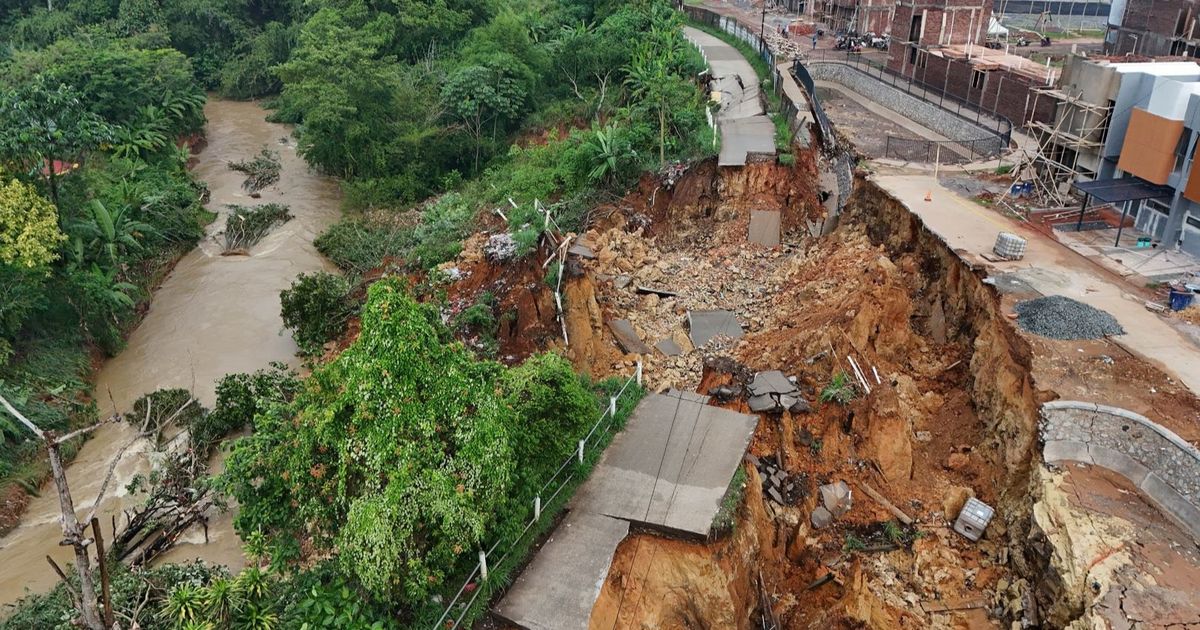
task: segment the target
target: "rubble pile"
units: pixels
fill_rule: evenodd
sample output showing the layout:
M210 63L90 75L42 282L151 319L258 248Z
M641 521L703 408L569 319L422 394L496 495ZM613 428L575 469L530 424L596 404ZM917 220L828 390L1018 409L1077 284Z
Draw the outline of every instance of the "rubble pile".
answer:
M781 289L781 281L789 271L780 265L786 255L778 249L750 248L740 245L716 246L709 250L685 249L662 251L654 239L646 237L642 228L628 233L619 228L592 234L585 237L594 259L580 257L583 264L595 274L609 310L630 323L642 341L655 350L642 357L651 388L677 387L692 390L699 384L705 355L719 354L733 347L737 341L728 335L718 335L706 341L698 352L689 332L689 313L725 310L735 314L737 326L749 333L762 330L770 311L773 293Z
M757 469L762 480L762 494L764 498L769 499L780 505L789 506L794 506L802 499L807 496L809 480L806 473L790 473L780 467L775 457L771 455L760 458L748 454L746 460Z

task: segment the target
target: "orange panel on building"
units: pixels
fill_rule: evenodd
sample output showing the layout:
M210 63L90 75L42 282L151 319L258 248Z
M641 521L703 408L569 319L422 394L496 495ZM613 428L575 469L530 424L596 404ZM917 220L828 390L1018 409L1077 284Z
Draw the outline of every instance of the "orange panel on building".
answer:
M1194 202L1200 203L1200 143L1197 143L1196 149L1192 161L1192 165L1187 177L1187 182L1183 194L1184 197Z
M1166 119L1139 108L1134 108L1127 129L1117 168L1155 184L1166 184L1175 162L1175 149L1183 130L1183 121Z

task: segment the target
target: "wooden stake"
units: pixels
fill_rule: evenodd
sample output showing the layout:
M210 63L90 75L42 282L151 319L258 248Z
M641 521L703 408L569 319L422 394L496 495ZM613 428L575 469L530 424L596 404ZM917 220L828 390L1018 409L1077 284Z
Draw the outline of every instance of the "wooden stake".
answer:
M894 515L899 520L906 525L912 525L913 519L905 513L865 482L859 482L859 485L867 495L877 502Z
M110 629L114 627L114 614L111 597L110 581L106 558L105 548L100 525L98 518L92 517L91 525L95 538L98 562L101 576L102 594L102 599L104 607L103 616L105 627Z

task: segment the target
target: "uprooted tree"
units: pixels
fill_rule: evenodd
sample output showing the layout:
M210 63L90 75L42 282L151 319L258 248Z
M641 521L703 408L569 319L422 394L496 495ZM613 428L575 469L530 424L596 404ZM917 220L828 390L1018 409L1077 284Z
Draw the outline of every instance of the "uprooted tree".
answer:
M45 443L48 455L53 479L59 499L63 537L62 545L73 547L75 558L74 568L78 578L78 588L71 584L60 567L47 555L47 560L62 579L69 596L80 616L80 623L91 630L104 630L113 626L112 606L101 607L92 572L92 561L88 547L96 545L102 581L107 592L106 568L96 512L106 495L117 465L127 450L140 440L160 432L163 426L172 422L182 413L197 402L189 395L172 414L155 414L151 405L145 406L145 413L133 436L121 446L110 462L106 474L90 511L83 519L78 518L61 456L61 448L64 443L93 431L105 424L117 421L121 417L116 415L89 426L61 435L51 431L44 431L11 405L7 399L0 395L0 405ZM92 527L93 536L88 535L88 527Z

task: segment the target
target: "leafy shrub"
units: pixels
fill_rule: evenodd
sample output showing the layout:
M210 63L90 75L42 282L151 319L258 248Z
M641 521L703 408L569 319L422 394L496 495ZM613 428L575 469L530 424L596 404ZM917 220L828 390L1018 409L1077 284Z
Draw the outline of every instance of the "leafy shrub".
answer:
M395 279L372 284L362 317L363 329L357 341L334 361L315 370L295 405L295 419L273 414L260 414L253 435L238 441L227 461L226 484L242 507L234 523L240 534L261 530L271 539L275 555L294 556L298 531L306 531L320 548L338 548L341 570L382 599L422 602L460 560L468 560L508 495L514 464L508 435L511 413L499 400L494 382L499 366L476 361L462 345L448 342L436 308L417 303Z
M249 249L258 243L272 228L293 218L287 205L271 203L253 207L229 205L231 212L227 215L224 234L226 251Z
M342 270L350 273L361 274L383 266L385 259L406 256L414 241L413 230L411 226L364 217L343 219L331 226L313 242L318 250Z
M311 274L301 274L290 287L281 293L282 317L285 327L292 330L293 337L303 353L311 355L319 353L322 346L342 333L346 323L355 307L349 296L351 285L344 277L324 272L316 272Z
M412 251L413 262L423 268L432 268L457 256L462 250L461 239L468 234L476 211L459 193L447 193L428 206L422 211L421 220L415 231L415 245Z
M272 363L269 369L259 370L252 374L238 373L226 375L216 385L216 403L206 420L205 435L223 436L254 423L255 418L275 405L284 405L291 402L301 389L301 382L296 373L281 363ZM214 442L203 435L195 435L193 439L200 442Z
M241 187L248 192L256 192L279 181L281 166L278 153L264 146L258 155L248 160L234 161L227 162L229 168L247 175Z
M248 51L226 62L221 71L220 82L220 92L224 97L238 99L250 99L278 93L282 87L282 83L275 72L274 67L286 61L295 43L295 33L293 28L278 22L272 22L252 40Z

